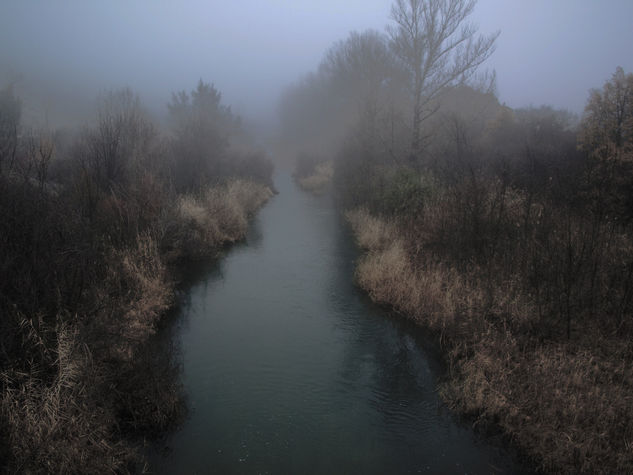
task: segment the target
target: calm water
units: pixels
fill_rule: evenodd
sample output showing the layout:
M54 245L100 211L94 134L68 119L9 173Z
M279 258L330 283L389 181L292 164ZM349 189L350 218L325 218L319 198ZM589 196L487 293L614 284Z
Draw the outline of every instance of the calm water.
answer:
M188 302L178 318L175 338L180 339L184 383L190 409L189 417L179 431L161 444L163 455L154 457L152 470L159 473L430 473L501 473L518 471L509 457L480 439L453 418L441 404L435 391L437 369L423 349L415 329L373 305L353 284L354 260L359 256L349 232L328 197L316 197L298 190L288 175L279 174L275 182L280 191L259 214L250 229L246 243L235 248L190 289Z

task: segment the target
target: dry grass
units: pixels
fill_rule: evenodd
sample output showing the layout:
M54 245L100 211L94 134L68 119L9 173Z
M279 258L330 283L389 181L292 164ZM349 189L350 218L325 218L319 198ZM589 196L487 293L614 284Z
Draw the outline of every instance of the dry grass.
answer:
M403 314L434 329L443 329L457 325L462 326L463 319L471 319L475 312L483 308L484 304L481 290L468 282L453 269L430 259L425 262L422 272L416 271L405 249L405 244L397 231L396 225L371 215L368 211L361 209L348 212L346 216L353 229L359 246L369 251L359 260L356 271L356 278L359 285L368 291L373 300L390 305Z
M353 229L357 243L363 249L373 252L383 250L389 245L393 243L396 238L396 230L394 225L382 219L372 216L370 212L364 208L361 208L346 212L346 217Z
M247 230L248 218L262 206L272 195L270 188L256 183L242 180L235 180L224 185L208 189L201 196L185 195L179 198L176 215L172 217L168 229L164 231L164 240L169 242L162 245L177 251L170 259L197 257L215 253L220 246L243 238Z
M316 193L321 193L331 184L334 173L334 168L333 161L329 160L317 164L314 169L312 174L306 177L298 178L298 182L303 189Z
M173 284L169 281L166 267L161 258L156 240L148 234L138 235L133 246L122 250L114 250L108 261L107 276L100 289L99 299L104 303L104 315L100 320L107 323L104 332L112 337L108 338L113 352L125 359L133 358L135 348L146 341L154 331L158 319L171 306L173 295Z
M5 468L8 473L97 473L126 471L126 464L133 459L134 453L125 442L115 435L115 414L107 399L97 392L102 386L98 378L99 372L94 370L92 358L86 346L81 344L77 327L60 325L54 331L57 343L54 350L58 369L50 382L45 377L45 372L33 367L30 373L8 370L0 375L4 389L1 404L2 421L8 437L8 446L11 456ZM30 344L37 345L38 336L33 334Z
M221 242L233 242L243 238L247 230L248 218L256 211L272 196L272 192L268 187L252 182L241 180L234 180L221 187L208 189L204 197L204 204L208 212L209 219L215 220L221 233L219 237Z
M442 389L443 394L454 408L476 417L479 422L496 424L528 453L538 457L541 468L549 472L582 473L628 473L633 463L633 453L631 443L633 421L632 368L623 361L616 363L613 358L604 358L587 349L558 344L548 344L526 349L522 340L509 332L490 327L487 338L479 337L473 344L471 357L457 359L457 371Z
M437 261L433 240L446 225L436 217L428 222L435 229L413 233L416 243L410 242L411 236L399 230L396 224L373 216L363 209L347 213L359 245L367 251L357 264L356 279L375 301L389 305L420 324L437 332L446 350L449 374L440 392L450 406L474 419L483 426L500 428L540 468L549 472L576 473L628 473L633 463L633 372L630 362L630 344L612 336L596 337L602 334L598 328L585 328L586 333L595 337L569 341L549 341L538 338L538 310L533 296L526 292L517 278L511 275L496 275L494 286L490 287L486 269L473 265L457 268Z
M143 438L151 438L178 423L184 413L180 374L169 353L158 354L150 339L160 318L173 302L174 283L170 276L177 257L216 254L221 245L243 238L249 218L272 194L267 187L237 179L199 195L182 197L171 206L168 196L159 196L161 205L147 213L129 190L105 195L95 205L108 213L96 213L95 228L86 228L70 202L47 202L58 214L29 212L38 209L27 189L4 214L23 218L22 227L5 225L4 264L13 284L3 286L4 292L17 292L14 305L0 294L0 309L5 310L1 324L0 359L0 471L11 473L125 473L138 470L142 463L139 447ZM35 247L24 239L25 230L41 237ZM16 243L22 247L9 247L6 243ZM1 189L7 195L14 188Z

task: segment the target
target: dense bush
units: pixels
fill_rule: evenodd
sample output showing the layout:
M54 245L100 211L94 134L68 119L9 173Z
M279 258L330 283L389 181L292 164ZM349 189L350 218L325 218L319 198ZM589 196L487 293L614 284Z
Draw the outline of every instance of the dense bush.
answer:
M170 160L169 166L170 180L178 192L193 192L205 186L236 176L253 179L272 185L272 163L263 153L248 149L243 151L237 142L241 126L241 119L232 112L231 108L221 103L221 94L215 87L200 80L196 89L189 94L184 91L172 95L172 100L168 106L170 115L171 138L169 142Z
M568 114L548 108L517 110L499 107L485 127L471 128L458 115L437 123L450 128L442 135L431 149L446 160L427 161L426 167L417 171L367 165L362 194L355 187L360 182L350 175L336 177L345 203L365 206L348 215L360 245L369 250L357 266L357 280L375 300L388 304L438 333L447 353L449 375L441 390L447 402L485 427L501 428L541 469L554 472L624 473L632 462L628 441L633 433L630 390L633 385L633 374L627 369L633 361L633 231L628 204L631 173L628 155L631 145L626 121L608 120L608 111L623 110L622 117L633 117L633 110L604 104L624 96L630 77L619 71L602 91L593 91L579 129L575 129ZM603 127L618 123L622 133L609 134ZM348 170L344 164L336 172Z

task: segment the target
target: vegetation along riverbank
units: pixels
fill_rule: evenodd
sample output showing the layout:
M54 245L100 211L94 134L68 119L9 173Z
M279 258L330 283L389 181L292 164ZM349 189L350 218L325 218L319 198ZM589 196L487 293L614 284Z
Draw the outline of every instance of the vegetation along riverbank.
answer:
M174 303L175 273L188 259L214 257L223 245L243 238L249 217L272 195L272 164L260 153L240 145L243 138L237 117L222 103L216 88L201 81L193 92L175 94L169 106L170 126L162 131L150 120L137 95L126 89L103 93L95 122L80 131L29 130L20 123L21 103L10 87L0 91L0 315L0 470L12 473L102 473L140 471L143 464L140 450L144 439L155 437L179 422L184 410L178 371L170 355L158 355L144 347L164 312Z
M376 301L387 305L435 333L442 346L449 371L439 390L447 404L480 428L502 432L539 470L555 473L627 473L633 465L633 395L633 205L633 75L618 68L601 89L591 91L582 117L546 106L513 109L497 101L494 76L473 73L492 51L497 37L477 36L476 29L458 29L472 11L472 2L439 0L430 2L394 1L388 34L371 31L355 33L330 48L316 72L287 91L281 108L289 135L299 120L305 121L315 138L297 152L334 159L333 190L364 254L357 264L356 281ZM300 176L310 176L309 162L299 159ZM297 114L298 103L315 114ZM467 53L451 46L467 43ZM433 26L452 25L444 31Z

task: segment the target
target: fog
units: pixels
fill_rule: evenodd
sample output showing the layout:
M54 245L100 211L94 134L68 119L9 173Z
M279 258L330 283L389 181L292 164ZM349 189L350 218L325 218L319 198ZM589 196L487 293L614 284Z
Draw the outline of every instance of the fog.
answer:
M505 473L493 453L509 455L507 473L630 473L632 464L633 304L633 1L625 0L195 0L0 0L0 467L0 473L157 473L177 466L181 472L359 472L407 471ZM436 366L418 347L441 359Z
M150 109L163 114L172 91L192 88L200 78L214 84L234 111L258 121L273 120L278 97L283 88L317 66L322 55L333 42L345 38L350 31L372 28L381 31L389 21L390 2L386 0L320 1L299 1L281 0L228 2L193 0L177 2L157 1L123 1L91 2L64 0L54 2L4 0L0 7L0 87L15 81L25 104L25 119L41 116L46 113L62 122L77 123L90 108L97 91L125 86L139 92ZM620 64L625 70L633 70L633 57L630 53L633 36L629 21L633 16L633 3L626 0L599 2L588 0L532 1L480 0L472 18L484 34L501 29L496 52L486 63L485 68L496 70L499 100L513 107L546 104L578 113L582 111L590 88L600 86Z
M211 1L163 2L142 1L88 2L75 1L49 2L3 2L0 9L0 68L4 81L18 78L35 91L48 89L64 98L81 93L88 98L101 88L128 86L140 92L147 103L164 107L172 91L192 88L199 79L214 83L223 95L223 100L241 114L260 118L272 112L281 88L316 65L321 55L332 42L345 36L351 30L384 24L390 6L384 2L353 1L340 5L336 2L293 2L280 0L264 2L250 1L236 3Z

